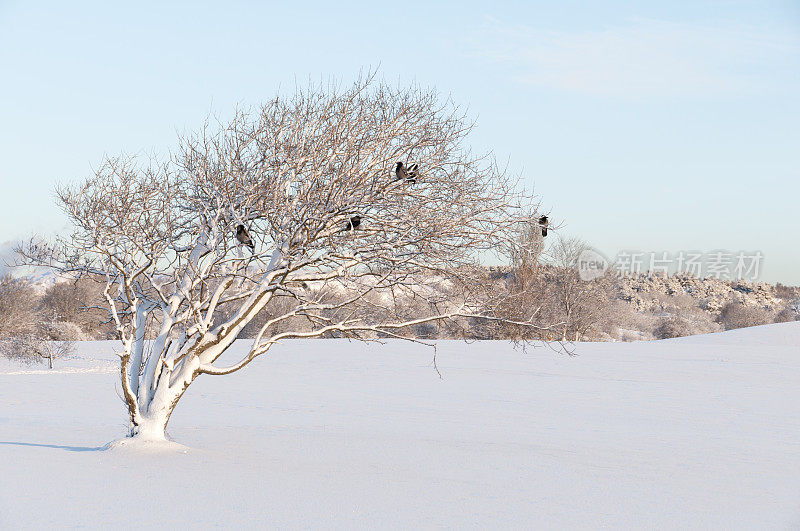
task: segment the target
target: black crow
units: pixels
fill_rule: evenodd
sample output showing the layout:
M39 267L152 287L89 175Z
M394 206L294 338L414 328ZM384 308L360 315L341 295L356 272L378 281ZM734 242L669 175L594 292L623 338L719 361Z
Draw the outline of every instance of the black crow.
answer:
M346 231L353 230L359 227L359 226L361 222L361 216L357 215L355 215L350 218L346 223L346 227L342 230Z
M406 178L407 174L403 164L400 160L394 166L393 171L395 176L395 180L402 180Z
M251 250L254 250L254 244L247 231L244 226L241 224L237 226L236 233L236 237L239 242L251 248Z
M397 180L404 180L415 185L418 174L418 164L413 164L407 167L404 166L403 162L398 161L394 167L394 172Z
M548 227L549 223L548 218L547 216L541 216L538 221L539 226L541 227L541 231L542 237L546 237L548 232Z

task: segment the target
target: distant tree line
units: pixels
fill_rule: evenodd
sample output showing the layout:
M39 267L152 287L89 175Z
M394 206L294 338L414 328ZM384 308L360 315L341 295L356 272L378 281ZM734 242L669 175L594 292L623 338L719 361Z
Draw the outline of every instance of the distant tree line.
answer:
M483 277L483 283L496 295L486 299L485 313L499 317L497 321L463 318L445 322L429 322L411 326L407 332L420 339L475 339L575 341L662 339L782 322L800 320L800 287L777 284L768 288L777 302L769 307L736 300L728 300L717 311L709 311L706 302L683 293L642 293L652 301L652 308L645 311L632 305L621 296L621 280L610 273L588 282L581 279L576 268L576 259L588 245L578 239L557 239L546 253L538 227L533 225L521 228L514 249L509 249L512 265L480 268L471 274ZM73 341L116 339L117 333L102 305L105 282L87 277L74 281L59 281L43 289L26 279L7 275L0 277L0 353L25 362L42 362L52 364L53 360L68 353ZM446 306L458 304L458 291L448 289L448 279L432 275L415 279L418 283L430 286L439 296L421 299L410 296L400 302L391 310L404 319L419 319L441 312ZM244 330L242 337L252 337L275 316L289 312L296 299L276 296ZM309 284L303 288L332 306L349 296L345 289ZM271 333L278 333L283 329L303 329L303 317L277 321ZM363 318L377 322L388 317L376 314L375 305ZM219 319L223 319L235 309L222 306ZM541 326L532 327L514 323L534 323ZM335 331L323 337L339 337Z

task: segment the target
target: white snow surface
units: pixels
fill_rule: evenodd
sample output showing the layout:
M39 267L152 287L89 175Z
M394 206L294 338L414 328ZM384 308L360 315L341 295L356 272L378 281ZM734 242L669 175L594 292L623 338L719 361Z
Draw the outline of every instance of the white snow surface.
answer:
M395 340L379 346L335 340L290 341L230 377L200 376L180 402L167 429L176 445L106 444L125 435L126 420L118 389L114 342L84 342L75 359L58 361L54 370L0 361L0 529L101 528L537 528L779 529L800 527L800 322L657 342L577 344L573 358L544 347L520 350L505 342L438 341L438 363L443 379L431 367L431 349Z

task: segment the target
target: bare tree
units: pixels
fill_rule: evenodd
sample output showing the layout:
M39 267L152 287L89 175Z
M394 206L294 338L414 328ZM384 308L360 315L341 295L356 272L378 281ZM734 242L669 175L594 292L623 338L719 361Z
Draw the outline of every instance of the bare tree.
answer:
M560 322L562 341L572 340L576 341L587 335L590 329L601 320L607 290L600 284L603 279L584 281L580 276L578 269L578 261L582 252L590 248L584 241L574 238L563 238L559 237L555 245L550 248L548 260L550 267L545 273L547 300L552 306L553 314L557 315Z
M24 334L5 339L0 340L0 354L10 359L18 361L26 364L32 364L47 361L51 370L55 359L62 358L67 356L74 352L75 342L70 340L47 341L33 334Z
M545 254L542 238L541 226L534 221L517 226L508 254L512 257L512 272L505 284L505 297L496 299L492 308L493 313L504 318L504 322L494 323L486 327L491 338L527 339L536 338L563 342L579 340L588 336L593 327L600 321L607 301L609 287L605 283L605 279L585 281L580 278L578 267L579 256L589 246L576 238L558 238ZM514 323L537 323L535 328Z
M96 338L105 338L109 331L109 326L100 326L106 318L106 313L97 307L104 303L103 289L105 285L105 277L97 279L83 277L75 281L68 281L56 282L45 291L40 301L40 313L48 317L51 322L65 322L74 323L81 331L72 339L80 339L84 334ZM59 339L54 337L50 339Z
M33 333L39 318L38 313L38 298L35 291L25 279L15 278L7 274L0 278L0 339Z
M28 261L81 274L104 276L106 308L122 342L120 379L130 422L130 437L162 440L171 414L186 389L200 374L225 375L241 369L278 342L289 338L334 336L370 340L386 337L413 339L411 328L422 323L475 315L487 295L473 279L477 256L503 245L511 228L523 219L531 201L489 156L474 156L464 143L472 127L457 106L419 88L396 89L365 77L344 90L334 86L302 88L289 98L278 97L252 111L237 111L229 122L206 126L198 133L181 137L180 150L167 161L142 164L130 157L110 158L78 187L58 189L58 200L76 228L70 236L49 244L32 240L21 250ZM221 366L218 360L262 310L279 298L293 299L295 304L278 304L237 361ZM394 311L400 296L433 299L440 313L410 320ZM446 282L455 302L444 306L435 291L416 282L424 274ZM413 180L394 170L399 160L415 171ZM300 319L303 328L283 326ZM149 329L154 330L151 344L145 341ZM335 299L321 295L335 291Z
M510 241L507 253L510 256L516 282L523 287L534 281L540 270L542 257L544 250L544 239L541 225L536 221L527 221L517 225ZM531 216L532 220L537 220L540 216L534 212Z
M0 278L0 354L7 358L30 364L48 360L51 369L54 359L72 353L74 343L67 337L57 337L58 341L51 342L45 341L52 332L62 333L63 323L45 321L40 306L39 296L26 279L13 277L7 274ZM71 335L72 331L60 334L66 336Z
M487 298L487 311L499 319L487 322L482 320L471 323L472 335L484 339L508 339L515 340L542 339L553 334L554 323L545 323L542 309L547 297L545 286L542 281L542 265L541 260L544 249L542 229L537 220L540 216L534 211L524 220L513 226L503 254L510 258L510 268L498 267L489 272L483 283L495 290L498 296ZM527 323L534 323L540 326L532 327Z
M74 352L75 348L75 342L71 340L60 340L58 341L42 341L40 350L39 350L41 357L47 360L51 370L53 367L54 359L66 357Z

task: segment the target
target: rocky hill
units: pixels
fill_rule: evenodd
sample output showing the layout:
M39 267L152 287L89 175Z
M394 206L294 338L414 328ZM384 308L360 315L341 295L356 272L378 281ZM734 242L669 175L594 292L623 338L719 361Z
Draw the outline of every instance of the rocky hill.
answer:
M660 338L711 332L775 322L791 321L800 319L800 287L736 280L724 280L712 278L700 278L685 274L669 275L642 274L617 278L615 282L616 292L610 293L610 298L624 302L629 310L643 318L649 318L649 325L642 325L647 319L639 319L638 331L642 334L637 339ZM603 339L624 339L608 337Z
M794 300L800 297L800 288L762 283L748 283L744 281L721 280L712 278L700 278L685 274L667 276L654 274L648 275L643 275L620 277L620 298L628 302L639 311L651 311L661 305L664 296L687 295L697 302L699 307L711 313L719 313L727 303L735 302L769 311L778 310L784 306L787 299Z

